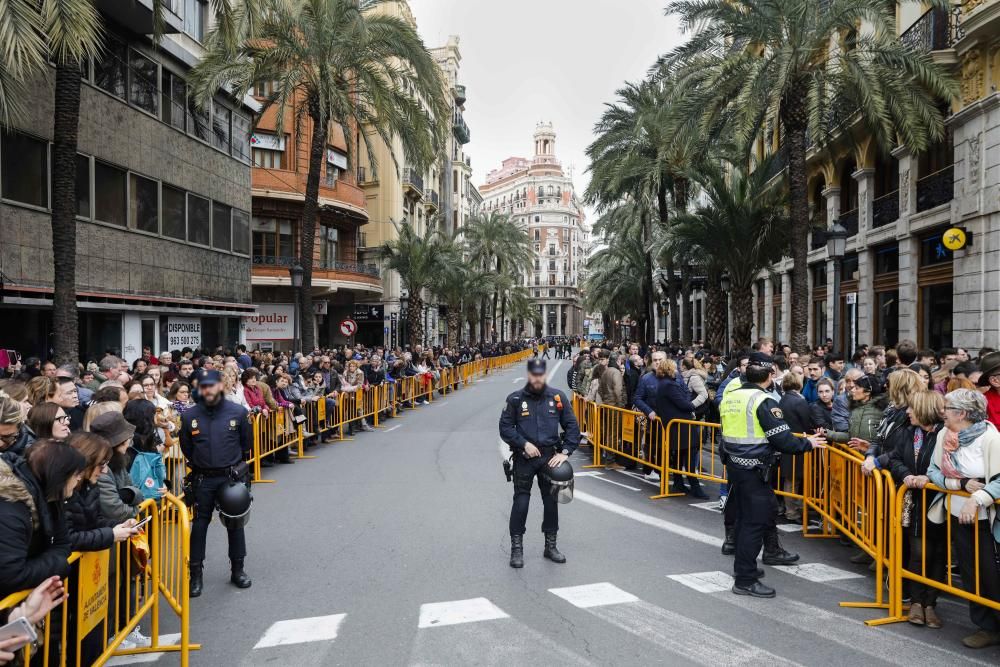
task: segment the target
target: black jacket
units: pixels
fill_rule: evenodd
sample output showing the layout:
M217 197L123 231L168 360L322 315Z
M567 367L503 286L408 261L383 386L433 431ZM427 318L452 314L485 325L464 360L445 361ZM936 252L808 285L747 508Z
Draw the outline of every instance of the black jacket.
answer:
M97 485L85 481L80 484L75 494L66 502L66 526L73 551L101 551L114 545L114 534L112 528L102 514L100 504L100 491Z
M932 432L925 434L919 458L915 457L913 442L913 435L919 427L910 425L895 429L893 438L895 447L887 452L888 456L888 468L895 482L901 485L904 479L910 475L918 476L926 474L932 459L938 436L944 428L942 424L938 424ZM914 534L919 535L923 522L920 518L924 513L922 492L915 490L910 495L914 503L911 526Z
M811 419L816 428L821 428L829 430L833 428L832 413L832 405L828 407L821 402L818 401L810 405Z
M626 407L631 408L633 404L633 400L641 377L641 371L632 364L627 364L623 372L624 378L624 384L626 396Z
M499 421L499 433L503 441L516 451L522 451L526 443L530 442L537 447L551 447L568 450L570 454L578 447L581 439L579 428L570 399L560 390L547 386L539 394L526 387L509 395ZM562 426L563 436L559 435Z
M253 443L253 430L249 420L247 410L236 403L223 399L213 407L200 402L182 415L180 434L180 447L189 464L196 469L221 469L234 466L249 458Z
M783 414L783 418L793 433L813 433L815 425L808 401L798 392L790 391L784 394L779 402L779 407Z
M52 575L65 576L69 573L68 559L71 550L61 506L47 501L39 484L23 459L5 453L0 459L0 599L12 593L34 587Z

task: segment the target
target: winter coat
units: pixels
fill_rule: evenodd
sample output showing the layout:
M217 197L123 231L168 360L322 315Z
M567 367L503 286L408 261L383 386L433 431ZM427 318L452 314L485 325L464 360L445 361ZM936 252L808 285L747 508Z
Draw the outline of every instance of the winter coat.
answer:
M691 402L694 407L696 416L703 417L707 412L709 396L706 383L707 377L707 373L703 370L695 368L686 370L681 374L690 390Z
M128 465L124 470L117 472L110 470L103 472L99 478L98 483L100 494L100 500L101 512L108 522L115 525L136 517L139 505L143 502L143 497L138 487L133 484Z
M649 372L641 377L634 400L636 408L647 415L651 412L655 412L665 431L670 421L676 419L692 420L695 407L689 397L690 393L681 378L658 377L655 372ZM676 428L671 430L671 438L670 447L671 451L685 451L689 448L691 428Z
M890 453L898 446L907 444L907 439L912 445L912 426L905 408L901 409L890 405L884 412L875 436L870 442L869 450L865 453L866 457L870 456L876 458L876 463L879 468L884 468L888 466ZM907 431L897 435L896 431Z
M812 433L816 427L810 407L805 398L798 391L789 391L784 393L779 402L779 407L783 414L784 419L793 433Z
M626 398L622 373L617 367L609 366L598 381L598 393L601 403L622 408L626 407Z
M829 430L833 428L832 415L832 405L828 407L820 401L810 405L811 417L812 423L818 428Z
M938 424L931 432L924 432L924 439L920 453L919 458L915 457L913 442L913 436L919 427L910 425L894 429L893 438L896 446L886 452L888 459L887 467L896 483L901 486L904 478L911 475L915 476L926 475L933 457L937 438L944 428L942 424ZM914 492L909 494L914 504L914 510L910 515L919 519L912 521L910 530L915 534L919 536L923 522L920 518L923 514L923 500L924 494L920 492Z
M634 398L641 375L640 370L633 365L629 364L623 373L626 396L626 407L632 408L634 402Z
M101 513L100 502L100 490L98 486L87 481L82 481L74 494L66 503L66 525L73 551L100 551L111 547L114 542L114 534L112 528Z
M859 438L870 443L875 437L886 406L885 400L881 397L875 397L865 403L856 405L851 409L848 422L848 429L844 431L828 431L826 435L829 441L845 444L852 438Z
M5 453L0 459L0 600L12 593L35 587L52 575L65 576L69 573L68 561L71 551L71 545L66 530L63 509L56 504L48 502L41 487L23 459Z

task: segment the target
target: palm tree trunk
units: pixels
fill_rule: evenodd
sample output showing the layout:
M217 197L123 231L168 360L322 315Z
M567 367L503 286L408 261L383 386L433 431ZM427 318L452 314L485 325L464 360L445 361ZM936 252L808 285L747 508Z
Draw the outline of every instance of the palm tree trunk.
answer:
M53 122L51 239L54 264L53 301L53 346L56 363L76 363L79 359L78 315L76 301L76 217L77 207L76 176L76 158L80 109L80 93L81 79L79 63L63 63L56 66L55 103Z
M681 300L683 305L683 309L681 315L681 342L686 346L691 344L693 340L693 305L691 299L692 288L691 283L691 267L686 264L681 267Z
M410 333L410 342L411 350L415 349L416 345L422 345L424 336L423 325L423 301L421 288L409 288L409 299L407 315L408 325Z
M479 339L480 343L484 343L486 340L487 305L488 298L484 296L481 301L480 308L479 328L480 332Z
M678 295L673 273L674 269L673 258L668 256L665 263L665 271L667 275L667 308L670 324L667 333L668 341L675 341L679 339L680 324L678 306ZM667 183L662 177L657 192L657 209L660 223L665 229L669 224L669 210L667 204Z
M501 300L501 313L500 324L501 322L500 334L501 340L506 340L507 330L506 314L507 310L507 299L505 294Z
M448 347L453 348L457 346L460 335L459 329L461 325L461 314L460 307L449 305L446 319L447 325L447 343Z
M791 337L790 344L794 350L802 350L808 347L807 333L808 319L808 254L809 216L806 161L806 112L802 99L789 94L782 102L781 116L784 125L788 159L789 204L791 221L790 237L793 266L791 273Z
M727 318L726 307L726 296L721 287L718 275L709 275L705 292L707 300L705 317L706 323L705 343L711 349L724 352L727 350L726 331Z
M733 346L735 350L749 349L751 342L751 335L753 323L753 314L752 283L744 286L733 285L732 297L733 319Z
M304 271L302 285L297 294L300 307L302 350L311 352L315 347L315 317L311 292L314 246L317 218L320 173L325 156L327 132L327 121L321 115L318 100L309 100L309 115L312 121L312 135L309 157L309 168L307 177L305 197L300 220L300 253L299 261Z

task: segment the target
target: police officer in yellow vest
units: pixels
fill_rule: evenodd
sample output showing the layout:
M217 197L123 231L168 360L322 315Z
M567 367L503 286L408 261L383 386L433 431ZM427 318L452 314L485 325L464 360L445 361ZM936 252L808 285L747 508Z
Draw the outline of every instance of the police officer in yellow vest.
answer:
M767 598L774 597L776 590L758 581L764 574L757 567L756 557L765 541L777 536L775 521L778 505L768 477L778 451L793 454L825 446L825 440L818 436L798 437L792 434L776 401L765 391L773 381L774 371L771 356L756 351L751 356L742 384L726 394L720 406L724 460L730 486L728 503L734 504L735 518L735 556L733 593ZM769 561L765 547L765 564Z

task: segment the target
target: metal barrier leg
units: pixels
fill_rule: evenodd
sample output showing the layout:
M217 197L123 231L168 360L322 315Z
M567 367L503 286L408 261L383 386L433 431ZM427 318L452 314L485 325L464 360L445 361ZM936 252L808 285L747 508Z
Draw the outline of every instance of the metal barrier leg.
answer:
M305 444L303 434L303 428L301 424L297 428L297 460L306 459L313 459L317 457L313 455L305 455ZM313 437L320 438L319 427ZM320 400L326 400L321 398Z

